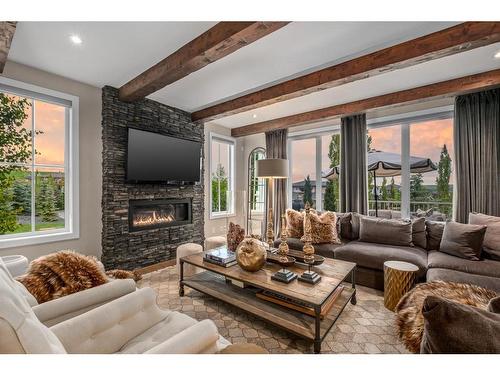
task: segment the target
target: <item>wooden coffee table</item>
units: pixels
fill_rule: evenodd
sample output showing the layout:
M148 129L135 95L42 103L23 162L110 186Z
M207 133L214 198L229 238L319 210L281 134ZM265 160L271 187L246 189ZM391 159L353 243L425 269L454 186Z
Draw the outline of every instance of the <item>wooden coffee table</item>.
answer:
M288 285L271 279L271 275L280 269L280 265L268 263L260 271L253 273L245 271L236 265L228 268L222 267L203 261L203 253L186 256L180 259L180 274L179 295L184 297L184 287L186 286L237 307L270 323L310 341L314 344L314 352L319 354L322 342L333 326L348 303L356 304L355 272L356 264L341 260L325 259L324 263L313 268L322 278L318 284L313 285L295 280ZM261 299L255 295L260 292L274 293L313 309L313 316ZM322 309L340 285L344 288L327 314L322 319L321 315ZM204 269L205 271L186 278L182 275L185 263ZM300 275L307 267L303 265L297 264L288 269ZM235 280L249 287L242 288L233 285L229 280ZM351 283L345 282L351 275Z

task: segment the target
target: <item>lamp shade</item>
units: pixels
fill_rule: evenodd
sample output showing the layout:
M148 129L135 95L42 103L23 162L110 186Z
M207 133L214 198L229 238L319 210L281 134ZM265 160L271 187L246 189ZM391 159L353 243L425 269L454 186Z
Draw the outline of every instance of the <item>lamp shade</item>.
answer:
M264 178L268 178L281 179L288 178L288 160L284 159L263 159L261 160L257 160L257 177Z

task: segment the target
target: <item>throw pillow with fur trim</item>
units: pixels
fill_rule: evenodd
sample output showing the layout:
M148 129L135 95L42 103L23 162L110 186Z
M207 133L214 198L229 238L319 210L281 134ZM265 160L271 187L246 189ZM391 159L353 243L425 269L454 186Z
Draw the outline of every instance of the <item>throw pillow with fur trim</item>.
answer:
M315 244L329 243L340 244L341 242L338 235L337 228L337 218L335 212L327 211L321 214L317 214L316 212L310 212L311 225L312 233L311 232L312 239L312 243Z
M31 262L27 273L18 279L35 298L40 303L46 302L63 296L104 284L108 281L106 275L99 266L96 258L78 253L68 250L58 252L49 254L36 259Z

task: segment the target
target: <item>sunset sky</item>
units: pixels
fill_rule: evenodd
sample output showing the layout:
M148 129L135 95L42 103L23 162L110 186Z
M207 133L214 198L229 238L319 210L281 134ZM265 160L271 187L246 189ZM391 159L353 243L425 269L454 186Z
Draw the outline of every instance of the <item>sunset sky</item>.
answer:
M439 161L441 149L445 143L452 159L454 161L453 138L453 122L451 118L444 120L437 120L418 123L410 126L410 154L414 156L427 157L436 163ZM309 174L311 179L315 179L315 139L302 140L294 141L292 147L292 176L293 182L301 181ZM372 148L377 150L390 152L401 153L401 140L400 125L376 129L371 129L369 132L372 137ZM329 166L328 149L330 140L330 136L322 136L322 170L326 170ZM423 175L425 184L434 184L438 172L431 172ZM400 177L395 177L396 184L400 181Z

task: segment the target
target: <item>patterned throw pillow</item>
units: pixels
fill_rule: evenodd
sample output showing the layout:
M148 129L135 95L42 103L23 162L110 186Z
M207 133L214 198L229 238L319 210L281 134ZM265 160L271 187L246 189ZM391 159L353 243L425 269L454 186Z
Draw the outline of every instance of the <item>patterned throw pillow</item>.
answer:
M292 209L286 209L286 229L287 233L286 234L288 238L299 238L299 239L303 236L304 232L303 228L304 216L303 212L296 211Z
M336 214L333 212L327 211L319 215L315 212L311 212L310 214L312 233L311 232L312 239L312 243L314 244L331 243L340 244L341 242L338 235L337 228L337 221Z

